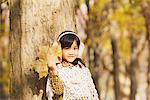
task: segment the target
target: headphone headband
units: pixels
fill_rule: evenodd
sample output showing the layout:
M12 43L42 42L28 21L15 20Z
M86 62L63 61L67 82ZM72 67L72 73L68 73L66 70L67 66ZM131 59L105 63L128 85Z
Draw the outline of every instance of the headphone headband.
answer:
M76 35L79 39L79 36L74 32L70 32L72 31L68 32L67 31L63 33L64 34L59 35L57 41L61 41L60 40L64 35L71 34Z

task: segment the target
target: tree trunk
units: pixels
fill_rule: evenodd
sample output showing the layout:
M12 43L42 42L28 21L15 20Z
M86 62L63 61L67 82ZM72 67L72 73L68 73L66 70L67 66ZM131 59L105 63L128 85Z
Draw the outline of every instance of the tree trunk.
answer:
M148 43L149 53L148 62L148 66L147 79L148 84L147 91L147 100L150 100L150 10L149 12L150 8L150 5L142 5L143 11L143 15L145 19L146 27L147 32L146 39Z
M118 57L119 59L118 54L117 45L116 41L112 36L111 40L112 48L113 55L112 53L113 61L113 67L114 65L113 70L114 84L115 96L115 100L121 100L121 93L120 88L119 75L119 66L118 59L119 61Z
M37 94L39 91L39 89L43 89L45 92L46 79L44 78L40 80L38 78L36 74L32 71L33 67L31 66L37 55L37 50L39 46L48 45L52 46L51 45L52 43L59 33L65 30L69 30L76 31L75 14L76 1L74 0L45 0L47 1L39 0L11 0L10 3L11 14L10 19L11 23L10 46L9 45L10 51L11 73L11 100L31 100L33 94Z
M137 65L136 67L137 63L137 62L135 58L133 58L130 65L130 77L131 81L130 92L131 90L130 96L130 100L135 100L135 98L137 91L137 87L136 74L136 69Z
M133 49L135 49L137 45L137 41L132 37L130 39L131 47L131 51L132 53L131 58L131 62L129 68L130 66L130 74L129 72L130 76L131 84L130 89L131 93L130 91L130 100L135 100L136 99L135 96L136 98L137 88L137 82L136 78L137 80L136 75L137 77L136 71L138 68L138 64L137 53L135 53L135 50Z

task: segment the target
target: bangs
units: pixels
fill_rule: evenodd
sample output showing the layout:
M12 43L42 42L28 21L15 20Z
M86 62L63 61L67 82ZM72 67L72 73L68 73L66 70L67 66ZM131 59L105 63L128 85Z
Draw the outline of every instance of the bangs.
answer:
M76 35L72 34L67 34L63 36L62 36L59 42L61 43L61 48L70 47L71 47L71 46L75 40L79 49L80 41L79 39Z

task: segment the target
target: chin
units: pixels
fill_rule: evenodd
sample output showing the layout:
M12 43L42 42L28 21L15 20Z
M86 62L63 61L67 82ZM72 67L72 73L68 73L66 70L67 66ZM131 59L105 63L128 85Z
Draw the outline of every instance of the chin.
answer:
M68 62L72 62L76 59L68 59Z

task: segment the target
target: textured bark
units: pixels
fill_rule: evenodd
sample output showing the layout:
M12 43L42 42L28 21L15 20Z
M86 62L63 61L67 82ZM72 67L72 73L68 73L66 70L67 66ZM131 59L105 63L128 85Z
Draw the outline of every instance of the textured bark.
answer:
M133 58L130 66L130 77L131 81L130 92L131 90L130 96L130 100L135 100L135 98L137 91L137 87L136 74L136 66L135 66L137 62L136 59Z
M136 72L138 68L138 61L137 57L138 53L136 53L134 49L137 47L137 42L132 36L130 39L131 47L131 51L132 53L131 58L131 62L129 68L130 66L130 74L129 72L130 76L131 84L130 89L131 93L130 91L130 100L135 100L136 95L137 91L137 79L136 81L137 77L136 79L137 74L136 73L138 72Z
M39 46L47 45L51 46L52 43L59 33L65 30L69 30L76 31L75 14L75 9L76 1L74 0L45 0L47 1L39 0L11 0L10 3L11 14L10 18L11 24L10 45L9 47L10 49L11 74L11 100L31 100L33 94L37 94L38 93L40 88L44 90L45 90L46 79L42 78L44 79L38 80L38 79L37 75L32 71L32 64L35 59L37 54L37 50Z
M147 32L146 39L148 43L149 48L148 46L149 50L149 54L148 61L148 66L147 79L148 84L147 91L147 100L150 100L150 94L149 96L150 92L150 4L148 5L149 4L145 5L142 5L143 11L143 15L145 19L146 27Z
M113 70L114 84L115 96L115 100L121 100L121 93L120 88L119 75L119 67L118 58L119 60L118 53L116 40L112 37L111 40L112 49L113 55L112 53L113 61Z

